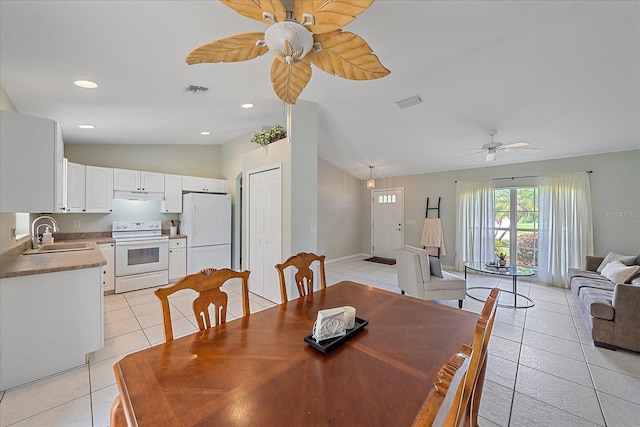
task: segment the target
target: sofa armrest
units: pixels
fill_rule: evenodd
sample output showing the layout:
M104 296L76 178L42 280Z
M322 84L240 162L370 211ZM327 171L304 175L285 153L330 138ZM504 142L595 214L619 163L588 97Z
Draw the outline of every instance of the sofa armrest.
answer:
M588 271L596 271L597 269L604 259L604 257L592 256L586 256L586 265L585 269Z
M614 290L612 304L615 311L614 317L615 327L615 345L636 351L640 351L640 316L637 315L640 311L640 286L628 284L617 284Z

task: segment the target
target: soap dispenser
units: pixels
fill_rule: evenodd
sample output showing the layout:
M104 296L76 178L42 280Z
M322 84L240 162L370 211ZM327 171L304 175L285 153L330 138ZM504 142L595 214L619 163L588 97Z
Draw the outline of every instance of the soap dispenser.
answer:
M49 244L53 243L53 237L51 231L49 227L46 227L44 233L43 232L42 243L45 244Z

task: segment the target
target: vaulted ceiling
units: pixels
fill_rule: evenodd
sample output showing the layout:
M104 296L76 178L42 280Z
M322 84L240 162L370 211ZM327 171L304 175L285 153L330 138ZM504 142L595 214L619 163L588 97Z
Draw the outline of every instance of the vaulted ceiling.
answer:
M379 0L344 28L364 38L391 74L375 81L353 81L331 76L312 66L313 76L299 99L319 104L319 156L358 177L367 178L372 164L378 177L393 176L575 156L640 148L640 1L396 1ZM185 57L194 47L230 34L265 30L268 25L246 18L217 1L0 1L0 82L20 113L60 120L66 143L166 144L221 144L267 125L285 124L284 106L273 92L269 76L272 54L239 63L186 65ZM496 160L488 164L478 148L490 141L488 130L499 129L495 140L507 143L527 141L534 150L499 152ZM72 84L80 78L99 82L98 90L79 89ZM419 95L424 102L402 110L395 102ZM204 96L184 92L189 84L210 88ZM92 131L77 128L84 122L96 125ZM253 109L241 109L243 102L256 104Z

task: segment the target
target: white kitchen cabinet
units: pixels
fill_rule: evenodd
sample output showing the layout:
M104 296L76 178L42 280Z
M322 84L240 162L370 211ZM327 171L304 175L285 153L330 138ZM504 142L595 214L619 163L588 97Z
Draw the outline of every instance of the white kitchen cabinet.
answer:
M111 293L115 290L115 248L114 243L103 243L98 245L103 255L107 261L106 265L102 266L102 280L103 290L104 294Z
M104 345L104 296L102 290L101 267L77 269L0 279L0 373L0 390L5 390L83 365L87 354L101 349Z
M17 212L52 213L64 212L64 148L59 124L53 120L23 115L7 111L0 111L0 180L4 189L0 194L0 212Z
M113 170L114 176L113 186L116 191L136 191L159 192L164 192L164 173L118 169L117 168Z
M71 162L67 162L66 183L66 194L67 199L65 209L66 212L85 212L85 200L86 196L85 181L86 167L87 166Z
M169 268L168 266L169 281L174 282L186 275L187 266L186 243L186 239L184 238L169 239Z
M227 193L227 181L223 179L218 179L199 177L187 176L183 176L182 181L183 191L203 192L214 193Z
M85 207L85 212L92 213L109 213L112 211L113 189L113 169L93 166L86 166L85 189L86 187L85 198L86 202Z
M161 213L182 213L182 176L180 175L164 174L165 183L164 186L164 199L161 203Z

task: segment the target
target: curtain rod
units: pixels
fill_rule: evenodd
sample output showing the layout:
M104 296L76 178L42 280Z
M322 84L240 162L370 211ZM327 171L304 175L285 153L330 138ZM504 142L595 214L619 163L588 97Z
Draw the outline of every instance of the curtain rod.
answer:
M530 176L516 176L508 177L492 178L492 180L509 180L525 178L535 178L540 177L536 175L532 175ZM593 173L592 169L587 171L584 171L589 174ZM459 181L457 180L453 182L456 183Z

